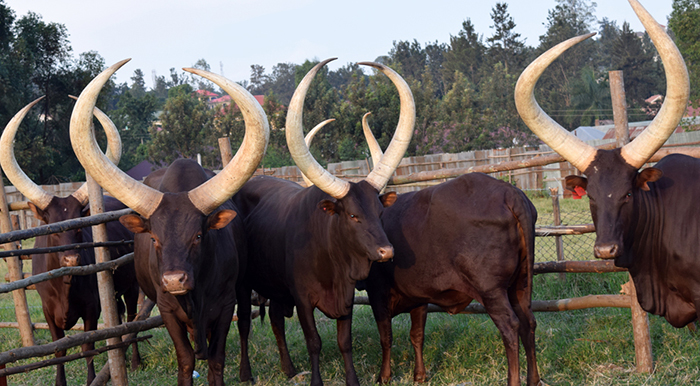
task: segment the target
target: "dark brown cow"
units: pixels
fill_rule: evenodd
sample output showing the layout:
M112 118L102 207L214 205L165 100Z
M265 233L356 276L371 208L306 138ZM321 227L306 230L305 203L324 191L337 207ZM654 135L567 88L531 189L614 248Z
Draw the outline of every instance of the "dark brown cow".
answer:
M71 122L71 141L80 161L97 182L116 197L141 215L125 215L119 220L136 234L135 253L136 271L139 283L149 298L155 300L175 346L178 364L178 385L191 385L195 358L209 359L208 381L210 385L223 385L225 344L236 301L236 285L239 272L239 256L245 255L245 242L241 220L236 218L236 212L230 198L253 173L262 158L269 136L269 127L263 110L251 95L240 86L216 74L194 69L184 69L209 79L230 94L242 112L246 123L246 134L238 154L216 177L191 160L177 160L163 172L158 172L145 185L135 181L108 161L94 146L94 133L90 130L91 112L100 89L107 80L126 60L109 68L89 84L79 98ZM194 342L194 351L188 338L188 331Z
M400 313L411 312L411 340L415 353L414 381L425 382L426 375L422 352L428 303L437 304L450 313L458 313L474 299L483 305L501 333L508 361L508 385L520 385L518 334L525 348L528 367L527 385L538 385L540 380L536 364L535 339L536 322L531 309L532 284L534 257L536 210L525 194L514 186L481 173L463 175L450 181L418 191L399 195L395 203L384 211L381 218L385 232L395 251L393 261L373 265L364 283L379 330L382 349L382 365L378 381L385 384L391 380L392 318ZM374 160L381 158L381 151L367 124L367 113L363 119L363 129Z
M64 331L72 328L79 318L83 319L85 331L96 330L101 310L96 275L84 276L66 276L35 284L42 303L43 310L53 341L64 337ZM29 179L19 166L14 156L13 142L20 124L26 114L42 97L29 104L17 114L4 130L0 142L0 162L9 180L30 201L29 205L36 218L48 224L85 216L89 210L86 183L69 197L59 197L49 194ZM63 267L95 264L94 249L83 250L33 255L32 260L32 274L35 275ZM136 314L139 291L133 263L128 263L114 272L114 286L121 317L124 307L122 295L126 304L127 320L132 321ZM35 238L35 247L51 247L93 241L90 227ZM110 159L117 164L121 153L121 143L116 126L100 111L95 108L95 113L105 129L108 138ZM109 241L132 240L135 236L117 221L106 223ZM114 259L133 251L132 245L109 247L110 256ZM125 209L124 205L110 197L105 197L105 211ZM61 363L57 368L56 385L66 385L64 368ZM134 343L131 364L134 369L140 364L140 355ZM92 358L87 358L88 373L87 384L91 382L95 376ZM84 344L82 350L92 350L95 344ZM64 356L66 351L60 351L55 356Z
M311 385L322 385L319 367L321 341L315 325L313 312L316 307L329 317L337 320L339 347L345 363L346 383L350 385L359 384L352 361L351 322L355 282L367 277L372 262L389 260L393 255L393 249L381 227L380 216L385 207L390 206L395 198L395 193L379 194L400 161L410 140L415 119L415 108L409 87L396 73L384 66L372 63L362 63L380 69L392 80L398 89L401 101L401 114L395 136L384 157L366 179L358 183L351 183L334 177L314 160L305 144L302 129L302 109L306 92L316 72L330 60L326 60L313 68L297 87L287 114L286 135L291 154L299 168L316 186L304 188L293 182L267 177L252 178L233 198L244 220L248 235L249 259L245 285L247 293L241 296L244 302L252 288L265 298L271 299L270 320L278 342L283 370L290 378L296 372L290 359L284 338L284 316L290 316L295 305L304 334L311 362ZM250 323L250 303L239 306L239 329L245 342ZM251 380L251 371L247 356L247 342L241 346L241 380Z
M629 0L656 46L664 65L667 81L667 93L662 107L652 123L632 142L619 149L611 150L597 150L579 140L549 118L537 104L533 95L534 85L545 68L565 50L590 35L574 38L555 46L530 65L522 74L516 87L516 102L520 115L533 132L587 176L570 176L566 178L567 189L585 191L589 194L590 207L597 234L594 250L595 257L607 259L614 258L616 265L628 268L634 282L639 302L644 310L665 317L673 326L681 327L698 318L700 306L700 207L696 202L699 193L700 160L680 155L667 156L654 167L639 170L675 130L686 109L689 92L689 82L684 60L668 35L636 0Z

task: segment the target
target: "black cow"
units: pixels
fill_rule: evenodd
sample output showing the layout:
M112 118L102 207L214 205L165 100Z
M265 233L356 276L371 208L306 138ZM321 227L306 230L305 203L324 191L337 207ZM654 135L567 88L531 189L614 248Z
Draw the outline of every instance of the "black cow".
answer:
M399 195L395 203L383 212L382 221L386 233L395 250L393 261L373 265L366 283L370 303L379 329L383 358L379 381L385 383L391 380L390 355L392 341L391 318L401 313L410 312L412 324L410 334L416 361L413 380L423 382L426 376L422 358L422 351L428 302L437 304L450 313L458 313L474 299L481 302L501 333L508 361L508 385L519 385L519 334L524 344L528 365L528 385L537 385L539 381L535 352L535 320L531 307L536 211L529 199L518 189L507 183L480 173L474 173L419 191Z
M358 183L347 182L334 177L314 160L304 142L301 124L304 98L309 85L317 71L330 60L315 65L298 86L289 107L286 127L287 141L292 155L299 168L316 186L303 188L294 183L269 177L257 177L250 180L233 198L244 220L248 237L249 254L248 273L244 282L246 293L242 295L238 313L242 340L246 340L250 322L250 303L243 303L253 289L264 297L271 300L270 319L279 346L283 371L290 377L295 374L284 339L284 316L290 316L295 305L304 334L311 362L312 374L311 385L322 385L319 367L321 341L315 325L313 312L316 307L329 317L338 320L338 345L345 361L346 384L357 385L358 381L352 361L351 322L355 282L367 276L372 262L389 260L393 255L393 249L381 227L380 216L384 208L391 205L395 198L395 193L379 194L401 159L410 140L415 118L415 109L410 89L396 73L384 66L372 63L360 63L374 66L389 76L398 89L401 101L401 115L396 133L385 157L366 179ZM247 343L241 342L241 380L251 380L251 372L247 352Z
M144 184L136 182L105 159L94 145L94 133L90 130L91 112L100 89L107 80L126 60L109 68L89 84L78 100L71 122L71 141L80 161L97 182L116 197L140 214L123 216L120 220L126 227L137 233L135 240L135 261L138 280L145 293L156 302L175 347L178 364L178 385L191 385L195 358L209 359L208 381L210 385L223 385L225 344L236 301L236 287L239 270L239 257L246 254L241 220L236 218L236 212L230 198L253 173L262 158L269 136L269 127L263 110L251 95L241 87L215 74L195 69L185 69L212 81L228 92L242 111L246 124L246 134L238 154L216 177L191 160L177 160L162 172L157 172ZM188 338L188 331L194 342L194 351Z
M523 342L528 364L528 385L537 385L540 380L536 364L535 339L536 322L531 309L532 284L534 257L536 210L525 194L514 186L481 173L463 175L450 181L418 191L399 195L395 203L382 214L383 227L396 252L393 261L373 265L362 287L367 290L372 309L379 328L383 359L378 381L385 384L391 380L390 356L392 341L391 319L400 313L411 312L411 340L415 353L414 381L425 382L426 375L422 353L428 303L437 304L450 313L458 313L474 299L482 303L499 330L505 345L509 371L508 378L509 385L520 385L518 333ZM383 154L367 123L367 113L363 118L363 130L375 163Z
M695 200L699 192L700 161L687 156L675 155L667 156L654 167L639 170L650 157L657 151L675 129L686 110L689 92L688 74L683 59L670 38L636 0L629 0L657 48L664 65L667 81L667 94L663 105L653 122L632 142L619 149L611 150L598 150L580 141L551 120L539 107L533 96L534 85L544 69L566 49L589 36L573 38L556 46L532 63L522 74L516 87L516 104L523 120L537 135L588 177L570 176L566 178L567 189L589 194L590 207L597 234L594 250L595 257L607 259L614 258L616 265L628 268L634 282L639 302L644 310L665 317L673 326L682 327L699 317L700 301L700 207Z
M66 276L35 284L42 303L43 310L53 341L64 337L64 331L72 328L79 318L83 319L85 332L97 329L98 321L101 312L96 274L84 276ZM8 178L21 193L30 201L29 206L36 218L48 224L81 217L87 215L89 210L86 184L68 197L57 197L46 192L28 178L18 165L14 156L13 143L18 127L26 114L42 97L29 104L16 115L3 132L0 142L1 155L0 162ZM32 276L62 267L95 264L95 257L93 248L61 252L33 255L32 260ZM126 304L127 320L132 321L136 315L139 292L133 263L128 263L115 271L113 277L120 317L124 310L123 297ZM92 231L90 227L43 236L38 236L35 241L35 248L51 247L92 241ZM111 151L109 157L117 163L121 153L121 144L116 127L100 110L94 109L107 133ZM134 235L117 221L106 223L108 239L112 241L133 240ZM110 256L114 259L133 251L133 245L109 247ZM124 205L114 198L105 197L104 211L126 209ZM66 380L63 364L58 364L55 385L66 385ZM133 369L141 363L138 348L134 343L131 363ZM87 384L91 383L95 376L92 358L87 358L88 373ZM82 351L93 350L95 344L83 344ZM64 350L56 353L57 358L66 355Z

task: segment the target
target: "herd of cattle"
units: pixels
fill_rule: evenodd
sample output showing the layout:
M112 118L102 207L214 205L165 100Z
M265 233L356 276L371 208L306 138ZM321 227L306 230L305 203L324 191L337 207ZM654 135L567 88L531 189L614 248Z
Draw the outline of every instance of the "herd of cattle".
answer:
M230 95L240 109L246 124L245 138L235 157L217 175L190 160L181 159L137 182L116 167L122 150L117 128L94 104L103 85L126 61L118 62L95 78L80 94L71 118L70 135L75 153L87 172L115 198L106 199L106 211L131 207L135 212L107 225L111 240L133 239L134 263L120 267L113 277L121 313L126 308L128 321L134 318L139 288L157 304L177 353L178 385L192 385L195 359L208 359L208 384L223 385L225 343L236 304L240 342L240 381L253 381L248 352L252 290L269 300L269 319L278 344L282 370L289 378L297 374L285 341L284 319L296 312L305 337L311 364L311 385L322 385L319 367L321 340L314 321L315 308L337 321L338 345L345 363L346 385L359 385L353 365L351 325L355 288L366 288L379 331L383 358L378 382L390 382L391 319L397 314L411 312L411 341L415 350L414 381L426 380L422 351L428 302L456 314L473 300L481 302L502 335L508 364L508 385L519 385L519 339L525 347L528 386L540 384L535 347L536 322L531 307L536 209L519 188L482 174L469 174L421 191L399 195L383 190L410 143L416 112L410 88L398 74L382 64L363 62L390 77L400 95L400 117L394 137L384 154L369 135L375 166L365 180L355 183L336 178L315 161L304 140L302 118L305 95L317 71L331 60L317 64L299 84L290 103L286 123L287 142L293 159L312 184L305 188L296 183L269 177L251 177L264 154L270 130L263 108L244 88L218 75L201 70L185 69L217 84ZM696 320L700 309L700 206L692 201L700 179L700 160L680 155L666 157L654 167L638 171L672 133L685 111L690 90L684 61L673 42L636 0L629 0L661 55L667 75L667 95L659 114L643 134L619 150L597 150L574 137L545 114L534 99L534 87L540 75L562 52L591 35L570 39L545 52L520 75L514 95L520 116L533 132L587 176L567 176L567 189L587 191L597 236L593 254L600 258L615 258L615 264L630 269L641 306L647 311L664 317L677 328ZM100 310L95 275L58 278L36 285L53 340L57 340L82 317L86 330L96 329ZM31 201L30 208L38 219L50 223L87 215L89 210L85 186L66 199L49 195L27 177L14 159L13 142L20 123L36 100L19 112L6 127L0 140L0 163L8 179ZM32 259L33 275L61 267L95 263L93 251L41 254ZM92 240L89 228L36 238L36 246L54 246ZM107 133L108 156L97 147L92 124L95 115ZM67 384L62 365L57 366L56 385ZM133 251L122 245L111 249L112 258ZM88 384L95 378L92 361L88 359ZM132 367L140 363L138 349L133 350Z

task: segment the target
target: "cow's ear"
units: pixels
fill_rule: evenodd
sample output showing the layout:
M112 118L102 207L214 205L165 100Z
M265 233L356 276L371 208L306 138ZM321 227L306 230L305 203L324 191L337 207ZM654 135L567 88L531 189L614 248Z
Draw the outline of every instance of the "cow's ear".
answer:
M397 198L397 196L396 192L388 192L379 196L379 198L382 204L385 208L388 207L392 206L395 202Z
M237 213L233 210L225 209L226 210L221 210L209 216L208 221L208 229L221 229L227 225L236 217Z
M325 212L327 214L331 216L335 214L336 212L337 205L335 200L331 200L325 199L318 203L318 208Z
M649 182L653 182L657 181L663 176L663 172L659 169L651 167L642 170L641 172L637 174L636 179L636 186L640 189L646 191L651 190L647 184Z
M138 215L133 214L129 214L120 217L119 220L121 224L129 230L134 233L144 233L149 231L149 228L144 218Z
M566 177L565 178L565 187L568 191L576 192L576 187L579 187L583 189L587 189L587 178L581 176L571 175Z
M30 209L33 213L35 218L45 223L49 223L48 222L46 218L46 212L38 207L34 204L32 202L28 202L28 205Z

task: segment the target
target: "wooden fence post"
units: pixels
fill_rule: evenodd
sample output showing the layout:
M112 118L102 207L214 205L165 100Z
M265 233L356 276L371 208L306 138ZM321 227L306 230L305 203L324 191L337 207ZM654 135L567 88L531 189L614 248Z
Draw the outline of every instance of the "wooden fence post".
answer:
M558 187L550 188L550 194L552 199L553 209L554 225L557 226L561 225L561 218L558 191ZM557 261L564 261L563 250L563 241L561 236L554 236L555 240L556 253L557 257ZM562 281L566 279L565 273L559 273L558 278Z
M230 142L229 137L223 137L218 139L219 147L222 160L222 168L228 164L232 158L232 150Z
M629 278L631 314L635 346L636 362L636 370L640 373L651 373L653 369L653 361L648 314L644 312L638 302L636 291L631 274ZM627 115L623 75L623 71L610 71L609 74L617 147L621 147L630 142Z
M118 326L119 322L112 275L110 271L97 272L98 288L102 311L102 317L107 328ZM108 351L108 359L113 385L119 386L128 385L125 358L123 349L117 349ZM91 176L86 175L87 179L91 214L104 213L104 205L102 189ZM98 242L104 242L108 240L105 224L100 224L92 227L93 237L93 241ZM110 260L109 250L104 247L99 247L95 249L95 257L97 263L103 263ZM121 337L115 337L107 340L107 345L115 345L121 343Z
M12 292L14 301L16 318L18 323L22 343L25 347L35 345L33 331L27 303L25 289L19 289ZM11 231L12 229L2 176L0 176L0 187L1 191L0 196L0 231L2 233L6 233ZM21 270L21 261L19 256L9 257L5 259L8 265L9 277L12 282L23 278L23 274ZM10 250L15 249L16 242L4 244L4 250Z

